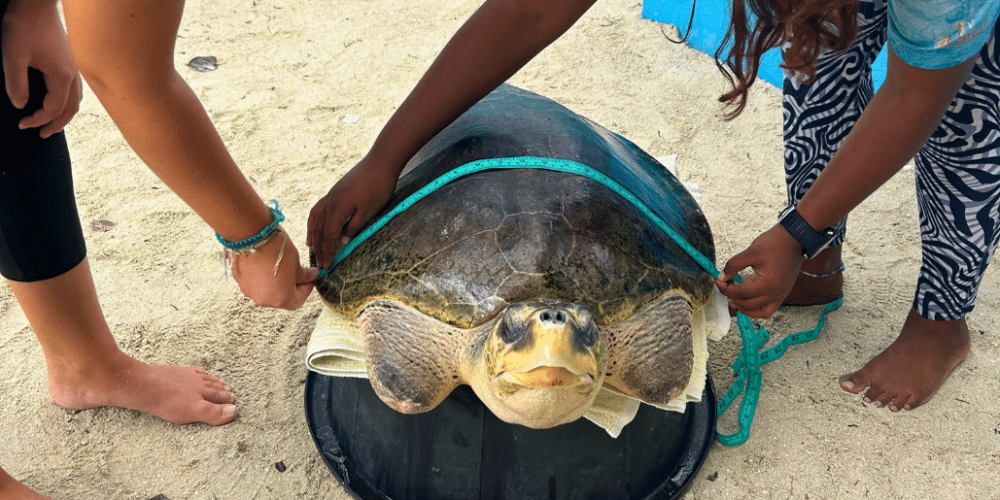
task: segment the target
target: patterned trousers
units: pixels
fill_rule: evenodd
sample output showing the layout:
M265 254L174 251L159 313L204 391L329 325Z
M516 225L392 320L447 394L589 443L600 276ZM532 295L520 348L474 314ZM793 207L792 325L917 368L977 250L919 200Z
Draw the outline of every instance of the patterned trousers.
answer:
M1000 239L1000 99L1000 52L994 30L980 53L970 76L949 106L940 124L916 156L916 187L919 210L922 248L922 262L913 307L924 318L941 321L963 318L974 308L978 287ZM858 34L851 48L845 53L826 53L816 65L816 77L808 83L803 83L786 71L783 88L784 159L789 203L797 203L818 177L873 96L871 66L887 39L886 0L861 0L860 5ZM835 245L843 244L846 220L839 222Z

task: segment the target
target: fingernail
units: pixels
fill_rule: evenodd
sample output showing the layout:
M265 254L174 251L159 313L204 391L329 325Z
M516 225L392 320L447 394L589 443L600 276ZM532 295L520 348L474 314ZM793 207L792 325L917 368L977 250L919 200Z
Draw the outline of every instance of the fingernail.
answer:
M341 246L345 246L350 243L351 240L352 239L346 236L341 236L340 241Z
M15 108L19 109L19 110L24 108L25 107L27 102L25 101L20 103L12 101L12 105L13 104Z
M225 399L231 403L234 402L233 394L229 391L225 391L222 395L223 395Z
M235 416L237 411L237 407L234 405L225 405L223 408L222 413L224 417L226 417Z

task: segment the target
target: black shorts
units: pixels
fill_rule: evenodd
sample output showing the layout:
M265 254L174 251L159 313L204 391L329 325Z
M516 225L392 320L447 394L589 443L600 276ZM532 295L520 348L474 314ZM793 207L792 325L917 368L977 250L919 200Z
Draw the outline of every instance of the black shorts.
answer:
M61 275L78 265L87 254L81 225L75 201L70 160L65 137L62 131L45 139L40 138L38 129L19 130L17 126L18 121L41 107L46 90L41 72L31 69L29 73L30 91L29 101L23 110L16 109L0 85L0 198L0 274L9 280L27 282L44 280ZM5 12L7 0L0 0L0 13ZM4 76L0 65L0 82Z

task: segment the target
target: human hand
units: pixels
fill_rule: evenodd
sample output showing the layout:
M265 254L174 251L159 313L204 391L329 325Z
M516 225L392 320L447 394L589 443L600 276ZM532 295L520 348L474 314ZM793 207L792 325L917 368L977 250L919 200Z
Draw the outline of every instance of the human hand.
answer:
M232 273L243 294L252 300L258 306L278 308L293 310L298 308L305 302L312 290L319 273L319 269L302 267L299 263L299 254L295 246L283 229L279 229L281 234L273 234L268 242L254 252L241 256L233 256Z
M801 245L779 224L756 238L747 249L732 257L726 264L716 283L722 294L730 299L730 304L738 310L751 317L764 318L770 317L780 306L794 285L804 258ZM739 284L731 281L739 272L750 266L754 272L754 276Z
M310 213L308 224L307 246L312 247L319 269L326 269L332 265L338 251L360 232L386 204L394 192L400 169L372 161L365 157L331 188L328 193L315 204Z
M20 120L19 129L41 127L40 136L46 138L62 130L79 109L79 104L82 98L82 81L71 55L66 34L59 17L55 0L11 0L0 29L6 92L14 106L22 110L29 100L28 67L35 68L43 74L47 91L43 99L41 108L31 115Z

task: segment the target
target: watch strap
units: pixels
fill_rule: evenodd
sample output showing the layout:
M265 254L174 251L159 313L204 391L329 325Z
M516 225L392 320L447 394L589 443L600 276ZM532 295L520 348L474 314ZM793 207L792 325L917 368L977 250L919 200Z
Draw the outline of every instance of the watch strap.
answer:
M835 235L833 227L828 228L818 231L812 228L801 216L794 206L785 210L780 217L779 222L803 247L803 256L807 259L811 259L817 255L831 243Z

